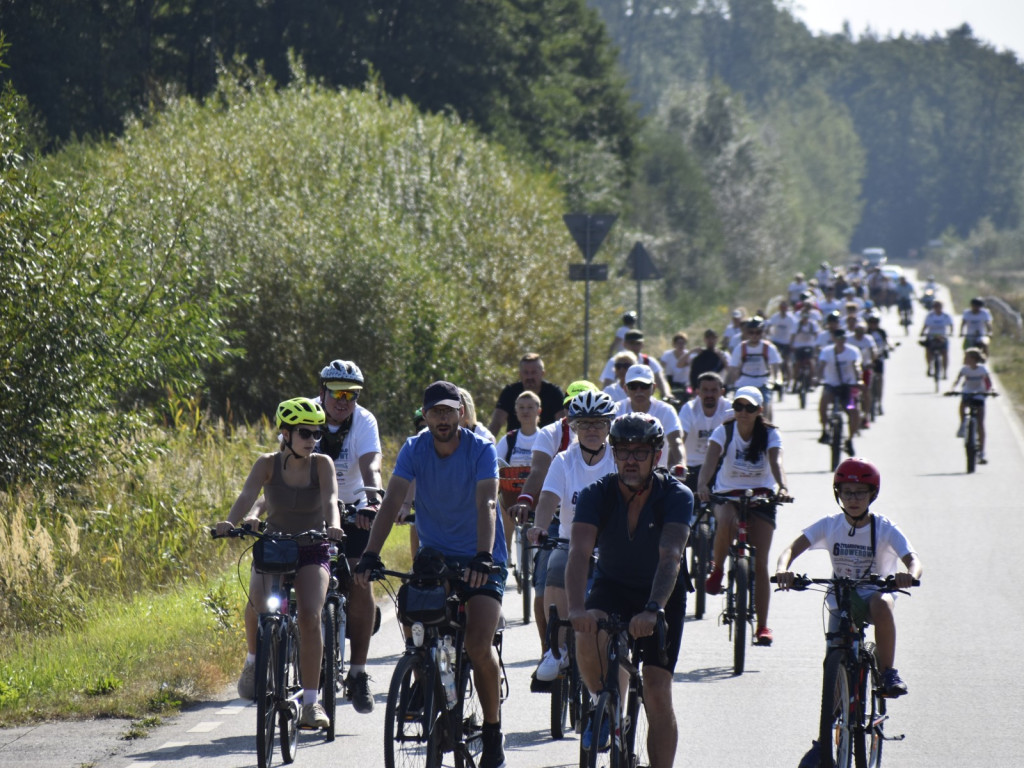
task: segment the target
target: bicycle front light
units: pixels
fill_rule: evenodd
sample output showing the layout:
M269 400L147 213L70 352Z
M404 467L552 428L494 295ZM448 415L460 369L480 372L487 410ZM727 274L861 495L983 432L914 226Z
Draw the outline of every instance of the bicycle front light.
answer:
M275 595L270 595L267 599L266 603L268 612L276 612L280 609L281 605L281 601L279 597Z
M419 622L414 622L411 627L411 632L413 643L417 648L422 647L425 636L425 629L423 623Z

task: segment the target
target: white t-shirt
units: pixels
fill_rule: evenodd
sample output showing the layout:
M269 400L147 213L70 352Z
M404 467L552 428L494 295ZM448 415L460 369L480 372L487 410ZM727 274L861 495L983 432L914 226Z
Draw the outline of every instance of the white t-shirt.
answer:
M822 348L818 360L825 363L822 378L823 383L830 386L851 385L857 385L861 382L860 370L861 352L857 347L853 347L847 344L841 353L837 353L835 345Z
M345 438L338 456L334 461L338 484L338 498L341 502L362 507L365 503L364 483L358 461L361 456L372 453L381 453L381 446L376 419L370 411L357 404L353 413L351 427ZM339 428L324 424L324 429L336 434Z
M965 335L985 335L989 326L992 322L992 314L987 308L982 307L980 311L976 313L968 310L963 313L963 328Z
M953 321L950 315L944 311L937 314L933 311L929 311L925 316L923 323L925 335L932 335L945 336L951 334L954 326Z
M715 412L710 416L706 415L699 397L694 397L681 408L679 415L682 430L685 435L684 443L688 468L702 465L706 454L708 441L714 429L723 423L725 419L732 416L733 412L728 402L723 398L719 399Z
M819 326L815 320L808 318L809 319L799 321L796 326L792 340L792 345L797 348L815 347L819 331Z
M734 367L738 372L738 377L735 383L736 388L747 386L761 387L768 383L772 364L781 364L782 360L777 348L770 342L762 341L756 344L744 343L737 346L730 356L730 367Z
M716 493L757 488L777 489L768 456L768 451L773 448L782 448L781 437L777 428L768 429L767 447L756 462L751 462L746 459L746 453L751 441L744 441L736 427L733 431L732 439L726 451L713 488ZM708 439L723 448L726 440L725 426L718 426Z
M787 290L790 303L798 301L801 293L808 290L808 283L802 280L800 281L794 281L790 283Z
M989 379L989 372L985 364L979 364L973 368L964 364L959 373L959 377L963 378L962 392L968 394L980 393L987 391L986 383Z
M855 335L847 338L846 342L848 346L855 346L861 351L862 359L862 367L873 362L878 355L877 346L873 338L870 334L866 334L859 339Z
M512 466L530 466L532 458L532 452L539 434L539 429L530 435L525 435L521 430L516 432L516 439L510 455L506 458L509 453L508 441L509 437L507 432L497 444L496 449L497 457Z
M834 311L843 309L844 302L834 298L830 299L825 299L818 302L818 308L824 317Z
M641 353L637 355L638 360L638 364L644 364L649 366L655 375L663 371L663 367L655 357ZM614 370L614 355L607 362L601 374L601 381L617 381Z
M563 439L563 435L567 432L569 445L577 441L576 434L569 428L567 423L563 426L563 419L559 420L540 429L533 444L533 451L540 451L552 457L556 455Z
M615 403L628 398L628 394L623 387L619 384L618 379L605 387L604 387L603 391L611 397Z
M623 325L616 330L613 350L613 354L624 349L624 339L626 334L631 328L627 326Z
M473 433L490 442L495 442L494 436L487 427L478 422L474 427Z
M545 479L542 491L555 494L559 499L560 504L559 519L559 538L570 538L576 503L580 491L605 476L616 471L612 450L607 446L604 454L596 464L588 466L584 460L581 447L578 443L554 457Z
M673 380L677 385L681 383L684 384L688 383L689 373L689 352L684 352L681 361L677 359L674 347L667 350L661 357L660 361L665 371L665 375Z
M651 399L648 413L660 422L666 435L676 432L681 433L682 429L678 414L672 406L660 400ZM614 415L618 416L633 412L631 401L627 399L616 403ZM663 448L658 466L668 467L668 448Z
M766 321L769 329L768 338L773 344L778 344L789 345L796 330L798 319L793 314L788 312L784 315L779 312L777 312Z

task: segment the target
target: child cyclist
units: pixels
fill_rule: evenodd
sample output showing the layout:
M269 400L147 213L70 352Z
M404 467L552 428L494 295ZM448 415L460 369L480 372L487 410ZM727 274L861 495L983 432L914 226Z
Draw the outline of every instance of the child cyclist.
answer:
M782 552L778 560L776 579L780 589L790 589L795 579L790 563L810 548L829 550L834 574L838 577L863 577L873 573L883 577L893 575L898 588L906 588L922 575L922 563L900 528L888 519L869 510L880 490L880 473L874 465L862 458L849 458L839 465L834 475L833 488L835 499L842 509L841 513L825 517L813 523ZM895 594L878 592L874 587L862 587L854 597L854 620L875 625L876 657L882 673L882 687L884 695L891 698L907 694L907 687L894 667L896 632L894 616ZM828 602L831 614L829 632L837 632L839 623L833 596L829 595ZM817 741L800 766L817 764L818 746ZM903 562L907 572L899 571L899 561Z
M964 363L950 389L955 391L957 384L963 381L959 410L960 424L957 434L958 439L965 436L965 426L964 418L968 405L974 401L979 401L977 415L979 448L978 463L987 464L984 453L985 443L985 429L984 424L985 398L980 394L992 390L992 383L989 371L986 365L984 352L979 347L969 347L965 352Z

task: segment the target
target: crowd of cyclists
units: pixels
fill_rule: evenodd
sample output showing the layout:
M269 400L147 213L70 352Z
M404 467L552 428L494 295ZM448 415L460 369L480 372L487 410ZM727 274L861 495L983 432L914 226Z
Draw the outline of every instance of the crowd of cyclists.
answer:
M819 416L823 431L833 401L847 404L849 459L835 472L834 493L842 513L810 527L779 558L780 588L791 584L790 562L807 548L824 546L845 523L851 536L870 522L867 567L889 576L902 561L913 578L920 578L920 561L897 525L868 511L881 486L878 468L855 455L853 440L880 414L885 362L895 345L881 326L881 309L918 298L905 276L892 283L855 264L842 271L824 263L809 281L799 272L769 312L736 308L722 333L709 327L693 350L681 330L659 358L647 353L636 313L625 312L597 384L580 379L564 389L546 379L541 356L528 352L518 361L519 378L500 391L487 427L478 422L471 393L446 380L427 385L414 418L414 431L398 452L386 490L380 494L382 454L376 419L359 401L367 382L354 361L331 360L319 371L319 395L285 401L276 412L281 449L258 458L219 533L243 524L292 534L318 527L343 540L354 577L348 608L351 666L344 686L356 712L372 712L373 698L366 666L376 616L369 584L392 526L416 512L411 548L439 552L449 569L464 574L466 607L465 643L483 710L482 768L500 768L505 762L500 706L500 662L492 641L500 622L514 526L526 523L532 545L554 536L559 546L537 551L534 570L539 645L535 681L553 681L570 662L563 628L550 646L544 620L550 605L575 631L578 669L594 702L599 692L607 638L598 621L614 614L630 622L630 634L645 641L640 646L650 726L648 749L652 767L673 765L677 738L671 686L691 583L683 553L698 506L752 490L782 502L791 500L783 460L783 433L772 419L774 403L792 390L801 374L820 387ZM303 546L295 584L302 641L302 727L325 727L326 716L318 699L316 679L322 647L318 625L331 568L325 542ZM982 299L974 299L961 321L966 360L953 384L963 383L961 414L971 394L992 388L985 360L993 321ZM908 690L896 670L891 600L865 594L865 619L878 625L886 696L900 696ZM721 593L727 551L736 529L736 503L713 503L716 531L707 594ZM929 366L940 349L946 361L955 322L933 298L920 331ZM239 697L253 698L256 610L264 586L261 574L252 573L246 615L247 655L238 684ZM754 643L771 646L769 557L757 558ZM775 526L775 506L757 508L749 523L749 538L758 552L769 553ZM611 736L586 729L582 748L603 749ZM863 567L864 551L847 548L843 568ZM664 648L653 648L659 624ZM357 512L349 519L339 512L348 506ZM886 558L873 554L884 543Z

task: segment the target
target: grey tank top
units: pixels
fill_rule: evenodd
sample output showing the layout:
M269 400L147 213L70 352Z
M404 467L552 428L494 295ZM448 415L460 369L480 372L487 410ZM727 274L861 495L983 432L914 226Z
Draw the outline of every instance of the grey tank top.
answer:
M296 487L286 484L282 476L282 454L278 453L275 457L271 480L264 487L264 494L268 507L267 522L269 530L287 533L298 533L313 529L320 530L325 522L321 501L319 479L315 462L311 462L309 484L302 487Z

